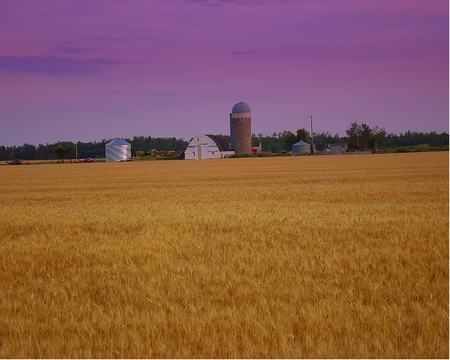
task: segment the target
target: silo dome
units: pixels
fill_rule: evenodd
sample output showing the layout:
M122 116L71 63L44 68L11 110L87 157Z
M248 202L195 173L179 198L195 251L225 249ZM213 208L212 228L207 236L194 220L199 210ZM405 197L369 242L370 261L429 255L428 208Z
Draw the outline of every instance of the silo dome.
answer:
M232 113L240 113L251 112L251 110L248 104L244 102L240 102L236 104L235 104L232 109Z

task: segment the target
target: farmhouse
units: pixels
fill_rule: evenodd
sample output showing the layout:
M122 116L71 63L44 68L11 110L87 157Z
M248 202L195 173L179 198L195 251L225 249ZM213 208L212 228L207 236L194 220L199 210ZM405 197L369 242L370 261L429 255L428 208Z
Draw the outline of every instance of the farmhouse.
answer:
M224 140L218 136L212 135L200 134L192 139L189 143L186 149L185 154L185 160L198 160L205 159L222 158L230 156L235 154L235 152L231 150Z

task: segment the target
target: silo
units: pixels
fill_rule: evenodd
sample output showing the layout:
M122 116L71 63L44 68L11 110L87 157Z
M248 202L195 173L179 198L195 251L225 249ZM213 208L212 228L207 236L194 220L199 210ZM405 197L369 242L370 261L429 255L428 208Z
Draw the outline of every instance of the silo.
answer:
M127 158L131 158L131 144L119 138L115 138L114 140L105 145L106 159L107 162L114 162L123 161L127 159Z
M244 153L251 154L252 152L251 124L251 112L250 108L248 104L244 102L239 102L233 106L232 111L230 114L230 135L231 149L235 151L236 154Z

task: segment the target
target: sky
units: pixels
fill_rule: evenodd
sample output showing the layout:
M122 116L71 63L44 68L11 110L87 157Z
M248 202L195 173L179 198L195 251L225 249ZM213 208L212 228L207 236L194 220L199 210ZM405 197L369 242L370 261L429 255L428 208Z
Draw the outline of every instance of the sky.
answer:
M449 0L93 0L17 0L0 2L0 145L45 144L61 141L88 142L117 137L128 138L135 136L174 137L188 140L199 134L229 134L229 114L234 104L241 101L248 103L252 111L252 133L269 135L287 130L294 132L301 127L310 131L310 115L313 119L313 131L343 135L353 121L383 128L389 133L399 134L409 131L449 133Z

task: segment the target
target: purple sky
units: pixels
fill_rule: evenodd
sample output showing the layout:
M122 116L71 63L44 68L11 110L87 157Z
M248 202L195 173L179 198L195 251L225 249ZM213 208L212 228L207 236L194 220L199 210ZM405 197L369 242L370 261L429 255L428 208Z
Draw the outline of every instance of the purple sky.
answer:
M377 125L397 135L408 130L449 132L449 0L100 0L16 0L0 2L0 144L5 146L63 141L98 141L111 138L140 136L190 138L202 133L229 134L229 114L234 103L246 101L252 109L252 132L267 135L285 130L310 129L309 115L313 115L314 131L343 135L351 122L364 122L372 127Z

